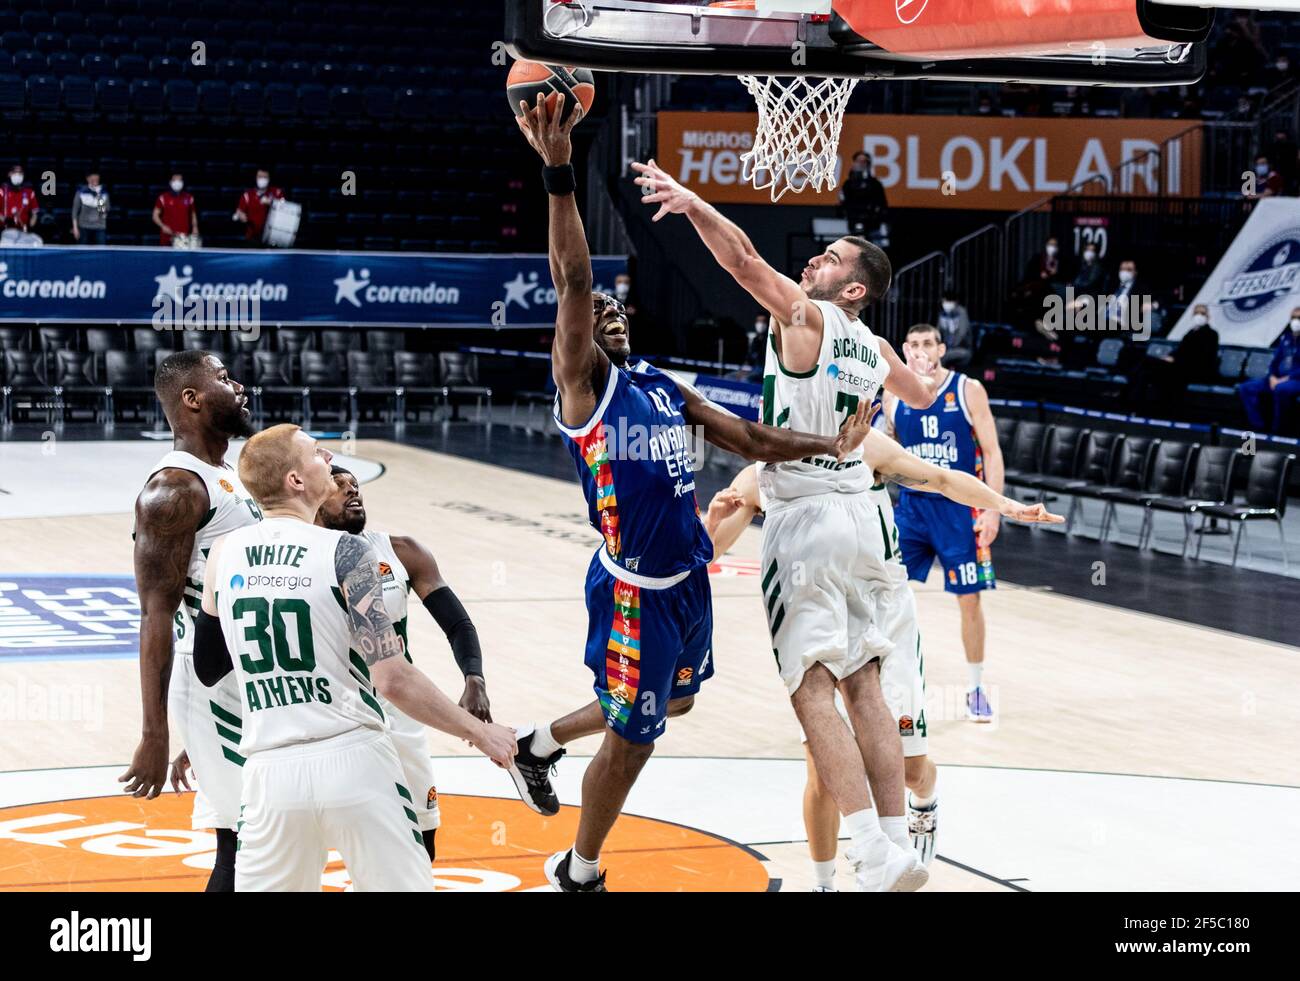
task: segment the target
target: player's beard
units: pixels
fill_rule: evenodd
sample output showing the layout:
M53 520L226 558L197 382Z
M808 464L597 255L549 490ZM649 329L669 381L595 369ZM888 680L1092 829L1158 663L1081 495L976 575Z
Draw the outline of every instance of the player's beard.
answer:
M222 411L214 421L216 428L223 433L232 438L244 438L251 437L256 431L252 421L251 414L246 406L241 407L237 402Z
M330 522L330 527L353 535L359 535L364 531L366 524L366 516L364 511L358 513L345 510L337 523Z

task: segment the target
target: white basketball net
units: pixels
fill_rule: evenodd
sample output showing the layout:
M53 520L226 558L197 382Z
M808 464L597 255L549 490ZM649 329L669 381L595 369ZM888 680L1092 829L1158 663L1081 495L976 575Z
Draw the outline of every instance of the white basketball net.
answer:
M759 117L753 148L741 155L743 177L757 189L769 189L772 202L776 201L787 191L830 190L835 187L839 143L845 110L858 78L776 77L738 76L755 99Z

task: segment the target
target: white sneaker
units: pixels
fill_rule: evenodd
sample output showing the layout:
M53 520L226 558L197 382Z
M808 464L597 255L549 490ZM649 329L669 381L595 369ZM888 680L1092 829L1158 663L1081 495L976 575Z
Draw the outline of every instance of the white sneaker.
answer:
M908 892L917 890L927 882L929 873L914 850L908 851L889 841L883 859L870 865L853 847L847 850L846 855L860 892Z
M909 831L912 845L924 866L929 867L935 853L937 830L937 798L926 808L916 808L909 793L907 803L907 815Z

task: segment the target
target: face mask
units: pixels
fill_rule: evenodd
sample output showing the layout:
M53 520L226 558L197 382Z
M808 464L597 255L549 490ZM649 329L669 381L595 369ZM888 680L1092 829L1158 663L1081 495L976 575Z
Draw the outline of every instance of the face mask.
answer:
M1270 167L1265 164L1263 165L1258 165L1255 169L1258 176L1263 177L1267 177L1270 172Z
M1090 263L1096 260L1096 252L1088 251L1083 254L1084 261Z
M1294 331L1300 331L1300 318L1292 318L1290 321L1290 328Z
M1204 314L1196 314L1193 318L1193 325L1198 327L1205 326L1208 322L1208 317Z
M1056 255L1058 251L1058 247L1055 245L1047 245L1045 250L1047 255L1050 257L1052 257Z
M766 322L762 320L756 320L755 322L754 329L756 333L762 333L767 330L768 326Z
M181 191L184 186L184 182L179 180L170 181L170 186L173 192L178 193Z
M16 174L11 174L10 177L11 183L15 186L21 186L23 182L23 175L20 173Z
M989 114L991 111L991 107L986 105L980 105L978 108L978 114Z
M1134 272L1126 270L1121 270L1118 274L1119 281L1124 284L1131 283L1134 277Z
M630 291L630 284L626 283L617 283L614 290L615 296L620 302L626 299Z
M265 189L269 184L269 178L256 178L256 186L260 189Z
M1286 72L1289 68L1289 62L1284 60L1279 60L1277 63L1277 68L1279 71Z
M942 304L943 311L946 313L952 313L956 306L955 301L943 301Z

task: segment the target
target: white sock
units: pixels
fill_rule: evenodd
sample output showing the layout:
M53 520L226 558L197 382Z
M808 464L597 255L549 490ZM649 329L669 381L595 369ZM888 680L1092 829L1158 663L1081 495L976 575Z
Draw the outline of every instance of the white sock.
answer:
M835 865L835 859L826 861L812 861L812 865L815 885L821 887L834 887Z
M908 849L912 848L906 818L902 816L883 816L879 818L880 828L889 839L901 848Z
M555 753L561 747L551 735L551 727L548 723L537 725L534 730L534 736L531 748L532 754L543 759L547 758Z
M844 817L843 825L849 833L852 844L862 859L871 864L882 860L889 839L882 830L875 808L869 807Z
M981 686L983 662L974 663L968 662L968 669L970 682L969 687L972 691Z
M593 860L588 860L580 856L575 847L570 853L569 874L575 883L583 883L595 880L598 876L598 857Z

